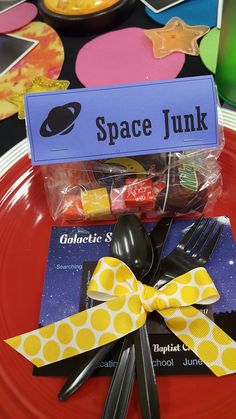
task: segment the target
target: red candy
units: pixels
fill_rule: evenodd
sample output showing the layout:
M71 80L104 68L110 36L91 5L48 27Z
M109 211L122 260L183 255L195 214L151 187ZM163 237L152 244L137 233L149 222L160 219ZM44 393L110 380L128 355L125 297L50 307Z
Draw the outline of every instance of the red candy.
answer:
M153 187L154 195L157 197L161 191L165 188L166 184L164 183L166 182L158 181L153 183Z
M126 179L126 184L124 197L125 201L127 207L137 207L154 208L156 199L154 194L152 181L147 179Z
M83 221L85 218L83 211L81 200L79 195L70 194L66 194L64 198L64 208L63 213L64 219L69 220L76 220Z

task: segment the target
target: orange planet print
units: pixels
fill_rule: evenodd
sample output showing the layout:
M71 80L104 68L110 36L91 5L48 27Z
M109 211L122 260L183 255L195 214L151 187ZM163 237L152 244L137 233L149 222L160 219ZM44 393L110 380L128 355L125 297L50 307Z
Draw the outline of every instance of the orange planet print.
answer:
M19 30L14 32L14 34L27 38L39 41L38 45L23 58L4 75L0 77L0 120L2 120L13 115L18 111L15 105L7 101L7 98L15 94L23 92L29 87L33 79L38 76L43 76L52 79L56 79L59 77L64 60L64 50L63 45L57 33L47 24L40 22L32 22Z
M45 0L44 3L47 8L52 11L60 14L69 15L83 15L95 13L101 11L110 7L119 2L119 0Z

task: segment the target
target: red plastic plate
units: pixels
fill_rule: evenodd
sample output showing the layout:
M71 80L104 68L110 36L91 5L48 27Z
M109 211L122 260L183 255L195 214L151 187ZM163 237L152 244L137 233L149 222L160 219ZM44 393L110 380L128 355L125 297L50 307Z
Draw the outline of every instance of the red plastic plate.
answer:
M57 394L64 382L64 378L33 377L31 364L5 344L2 339L30 330L37 326L49 242L50 228L54 224L48 213L40 169L31 167L29 159L25 156L7 171L1 180L0 197L0 331L1 335L0 348L0 418L5 419L79 419L95 419L100 417L111 377L93 377L74 395L67 401L62 403L57 400ZM236 410L236 374L220 378L211 375L197 376L170 376L157 378L161 407L162 419L223 419L221 418L234 419ZM236 132L227 130L225 147L220 159L222 166L224 185L223 195L210 215L221 215L226 214L230 216L233 229L236 236L236 201L235 197L236 185ZM128 414L128 419L141 419L137 392L135 386Z

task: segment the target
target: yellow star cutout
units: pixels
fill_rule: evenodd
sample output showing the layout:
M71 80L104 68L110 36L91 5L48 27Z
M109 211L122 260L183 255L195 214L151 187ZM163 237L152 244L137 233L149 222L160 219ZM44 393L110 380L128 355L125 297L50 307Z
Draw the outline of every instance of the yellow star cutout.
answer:
M30 85L26 90L19 93L11 96L7 98L8 101L12 103L17 107L18 111L18 118L20 119L24 119L25 117L24 106L24 95L30 93L34 93L50 91L63 90L67 89L69 86L70 82L66 80L55 80L49 79L43 76L39 76L35 78L34 78Z
M167 24L162 28L153 29L144 31L146 36L152 41L153 45L153 53L155 58L162 58L169 55L174 52L183 52L183 53L196 56L199 55L199 48L197 42L197 40L207 33L210 29L208 26L202 25L193 26L187 25L184 21L177 17L173 17L173 18L169 20Z

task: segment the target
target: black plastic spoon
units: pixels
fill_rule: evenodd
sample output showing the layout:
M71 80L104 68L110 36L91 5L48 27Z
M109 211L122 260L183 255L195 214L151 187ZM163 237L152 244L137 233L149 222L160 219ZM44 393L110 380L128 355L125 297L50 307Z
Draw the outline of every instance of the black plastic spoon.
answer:
M67 399L79 389L93 373L101 362L116 345L119 345L119 342L113 342L91 351L91 355L87 357L85 361L80 363L70 375L59 392L58 396L59 400L63 401ZM147 283L152 282L159 264L161 253L168 235L172 220L170 219L163 219L157 223L150 235L154 252L154 260L152 268L144 279L143 282ZM127 384L122 386L122 395L120 394L124 405L124 396L128 405L129 400L129 394L127 391L128 387L132 391L133 377L134 375L131 370L134 370L135 359L133 355L131 357L125 356L128 351L121 351L122 360L126 359L131 368L127 378L125 380ZM140 260L140 249L139 251L139 256L136 262L137 267ZM123 348L127 348L127 342L124 342ZM135 353L133 349L132 354ZM133 361L133 367L132 364L132 359ZM122 376L121 371L120 374Z
M153 264L153 250L151 241L147 232L144 226L136 215L132 214L129 214L120 216L114 228L112 236L111 246L111 250L110 252L111 256L115 257L125 262L134 273L138 279L143 278L150 270Z
M120 216L114 228L111 245L110 255L118 258L126 263L139 279L140 278L144 277L150 270L153 264L153 253L152 244L146 231L143 225L140 221L138 217L133 214L128 214ZM65 400L73 394L87 379L94 371L100 363L116 344L115 341L96 350L92 357L84 364L75 369L63 386L58 396L61 401ZM133 352L133 359L129 360L134 362L134 350ZM127 341L123 344L127 347Z
M160 415L158 396L155 376L146 325L145 324L142 328L125 337L118 362L113 377L106 401L103 415L103 419L112 419L124 418L127 410L134 377L134 368L135 366L138 380L138 388L142 414L147 419L158 419ZM153 266L153 249L151 241L142 223L135 215L130 214L121 216L115 226L113 233L111 247L111 254L126 263L131 269L139 280L145 277ZM130 375L124 381L125 373L125 366L128 361ZM131 335L135 342L132 343Z

